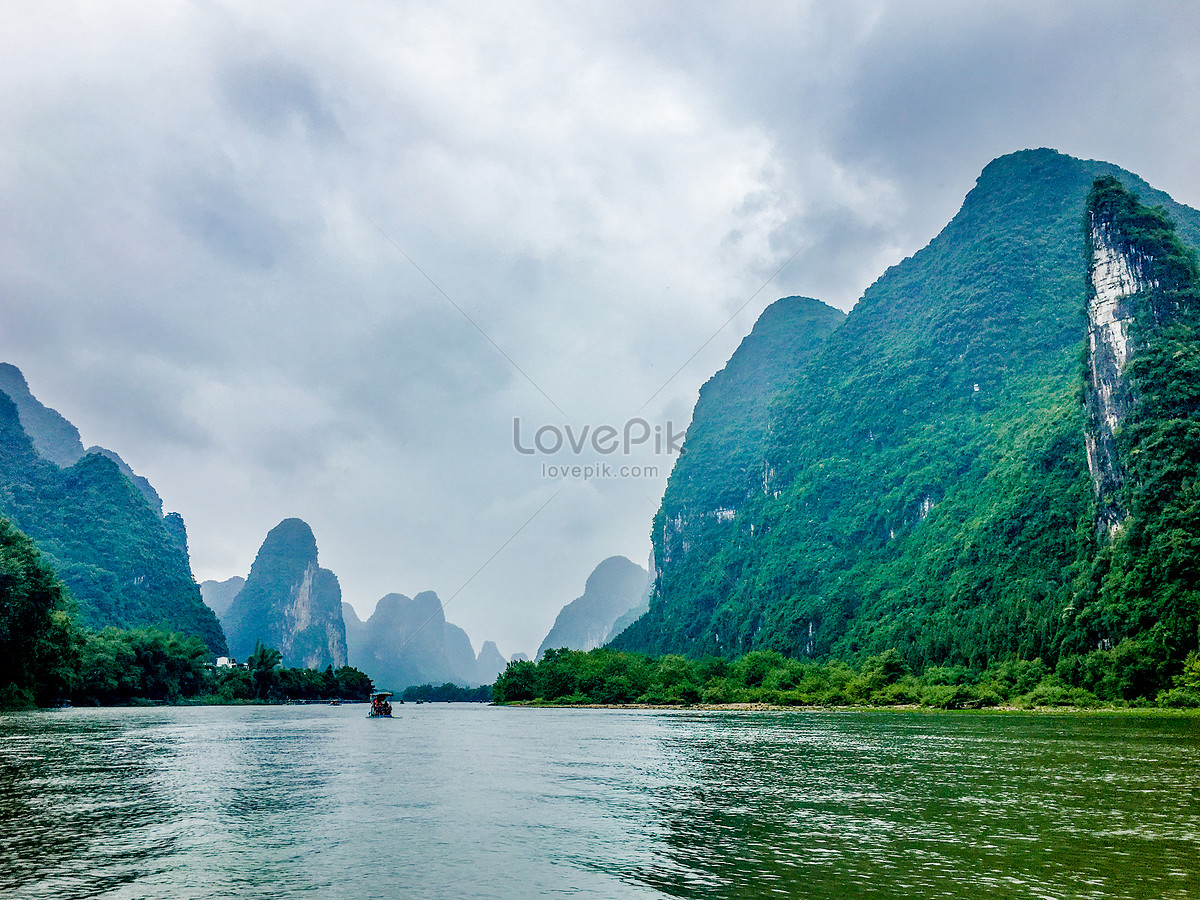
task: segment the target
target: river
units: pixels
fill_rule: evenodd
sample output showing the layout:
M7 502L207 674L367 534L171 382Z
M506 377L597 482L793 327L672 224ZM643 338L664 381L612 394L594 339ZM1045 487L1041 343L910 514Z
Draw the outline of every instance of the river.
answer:
M398 705L392 720L367 720L364 706L223 707L69 710L0 714L0 896L8 898L518 898L534 897L1091 898L1200 898L1200 719L1131 714L648 711L497 708L471 704Z

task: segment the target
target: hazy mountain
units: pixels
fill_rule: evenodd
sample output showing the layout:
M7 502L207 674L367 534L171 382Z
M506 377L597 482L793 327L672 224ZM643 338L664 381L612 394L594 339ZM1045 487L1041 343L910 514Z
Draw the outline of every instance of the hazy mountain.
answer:
M163 501L157 492L146 478L135 473L132 469L116 452L97 446L90 446L85 452L89 454L98 454L106 457L113 461L121 472L131 481L151 506L159 515L163 515Z
M239 576L234 576L224 581L206 580L200 584L201 595L206 605L216 613L219 619L227 613L234 600L246 583L246 579Z
M483 644L476 660L476 672L475 679L478 684L492 684L500 673L504 671L508 662L500 652L496 644L491 641L485 641Z
M6 394L0 394L0 511L34 541L78 601L78 620L88 628L160 626L201 637L214 653L225 652L225 639L217 619L203 602L190 570L184 524L177 513L162 518L111 459L99 454L84 455L64 469L38 452L23 428L18 409ZM43 418L60 435L73 433L73 428L50 409ZM3 367L9 382L21 376L10 366Z
M323 668L329 665L339 667L347 664L346 631L343 620L340 586L333 572L319 567L316 540L310 527L300 519L290 518L284 520L268 533L252 565L249 576L222 617L229 643L230 654L239 660L248 657L258 642L279 650L286 666Z
M618 618L638 606L646 590L648 574L645 569L622 556L615 556L602 561L587 578L583 595L564 606L557 616L553 626L540 646L537 655L539 659L549 649L566 648L580 650L589 650L602 645L609 637Z
M486 642L477 659L466 632L445 620L441 602L435 592L426 591L412 598L396 593L389 594L379 600L370 618L364 624L349 604L342 604L351 664L365 672L382 688L398 691L412 685L453 683L467 687L490 683L506 664L493 642Z
M832 333L825 322L796 322L796 343L809 343L785 386L727 381L735 402L707 390L696 404L693 423L652 530L659 575L649 611L613 642L621 649L727 655L770 647L794 656L856 656L895 647L910 665L980 665L1014 656L1055 660L1133 639L1154 666L1196 645L1195 552L1196 522L1179 511L1197 460L1183 458L1200 406L1187 407L1196 378L1182 370L1200 353L1188 290L1187 253L1172 247L1176 234L1194 247L1200 242L1200 214L1111 165L1039 150L1004 156L987 166L957 215L927 247L885 273ZM1140 207L1108 220L1088 208L1094 179L1111 174L1163 213ZM771 364L749 339L735 355L744 370ZM764 432L736 412L770 405ZM1149 466L1153 471L1138 482L1120 474ZM1160 513L1175 524L1151 527ZM1151 503L1150 485L1166 485ZM1178 229L1155 218L1170 214Z
M654 587L657 575L652 551L648 560L646 584L636 605L618 617L614 622L606 638L602 643L607 644L611 642L626 629L649 610L649 603Z
M72 465L85 455L79 431L73 424L56 411L45 406L33 396L23 375L16 366L6 363L0 363L0 390L10 398L16 406L21 426L30 439L37 453L64 469Z

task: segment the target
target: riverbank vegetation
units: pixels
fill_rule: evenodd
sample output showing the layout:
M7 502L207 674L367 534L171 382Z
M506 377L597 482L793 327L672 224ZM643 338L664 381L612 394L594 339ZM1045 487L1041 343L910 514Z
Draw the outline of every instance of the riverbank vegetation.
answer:
M427 684L410 686L404 690L401 699L405 702L488 702L492 700L492 689L490 685L486 685L472 688L468 687L462 687L452 683L445 683L440 685Z
M231 703L346 700L367 701L373 687L367 675L351 667L317 669L281 668L279 651L259 645L244 666L217 667L211 664L211 654L200 639L151 629L126 631L110 628L97 632L80 632L79 666L68 696L75 705L124 705L138 703L172 703L221 704Z
M1128 640L1113 649L1063 658L1053 670L1040 660L1009 660L978 672L962 667L930 667L917 674L908 670L895 650L866 658L857 666L839 660L822 663L789 659L774 651L754 651L732 661L715 657L695 660L676 655L650 656L601 648L587 652L562 649L549 651L539 662L513 661L493 685L493 701L503 703L700 705L704 704L759 703L788 706L884 706L911 705L949 709L970 709L1001 706L1038 707L1160 706L1178 708L1200 707L1200 655L1190 654L1182 670L1172 676L1170 688L1154 690L1163 675L1154 654Z

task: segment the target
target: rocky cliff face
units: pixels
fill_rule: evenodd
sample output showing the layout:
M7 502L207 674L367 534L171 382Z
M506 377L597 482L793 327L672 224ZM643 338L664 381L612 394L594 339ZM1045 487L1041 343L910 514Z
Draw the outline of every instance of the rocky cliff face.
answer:
M591 650L604 644L609 638L618 619L638 606L645 596L648 578L646 570L624 557L616 556L602 561L587 579L583 595L564 606L556 618L554 625L539 647L538 659L549 649L565 648L579 650Z
M1088 464L1097 498L1097 531L1110 537L1120 528L1128 514L1116 497L1124 479L1115 436L1132 403L1132 394L1126 368L1136 349L1132 342L1131 331L1135 323L1135 295L1158 288L1157 282L1146 275L1153 260L1133 248L1117 228L1110 213L1101 210L1089 212L1089 233L1090 249L1088 317L1088 357L1089 375L1085 403L1090 418L1085 438Z
M317 668L344 666L347 662L346 631L343 619L340 586L333 572L319 567L316 541L310 527L300 519L286 519L269 532L257 555L245 584L222 617L232 657L245 660L258 642L281 651L285 666Z

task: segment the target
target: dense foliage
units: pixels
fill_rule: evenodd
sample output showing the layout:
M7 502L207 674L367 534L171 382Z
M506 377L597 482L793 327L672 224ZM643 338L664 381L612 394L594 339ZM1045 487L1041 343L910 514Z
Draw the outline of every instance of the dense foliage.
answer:
M492 687L488 685L472 688L459 686L452 683L445 683L440 685L425 684L406 688L402 695L402 701L410 702L490 702L492 698Z
M548 651L539 662L512 662L491 689L496 703L613 704L691 705L696 704L761 703L797 706L876 706L917 705L955 710L1005 705L1022 707L1122 705L1200 707L1200 655L1193 653L1173 689L1146 696L1153 683L1143 665L1144 652L1130 641L1106 653L1064 658L1054 670L1040 660L1009 659L979 670L961 666L930 667L918 675L910 672L897 652L890 650L853 666L839 660L822 663L787 658L777 651L754 651L732 661L719 656L691 659L676 654L655 658L603 648L587 652L563 649Z
M161 517L111 459L94 452L64 470L39 456L21 426L15 406L7 396L0 393L0 512L35 542L77 602L76 616L83 627L156 627L198 636L213 653L225 653L225 637L214 614L204 605L190 569L182 520L177 516Z
M68 597L53 570L43 559L31 540L5 519L0 518L0 708L47 705L64 696L72 675L75 659L74 629L68 613Z
M84 632L71 697L76 705L115 705L141 702L172 703L187 701L210 703L312 701L335 699L366 701L373 689L369 677L352 667L317 669L281 668L279 651L259 645L249 658L246 667L216 667L211 664L211 655L199 638L149 629L126 631L109 628L100 631Z
M893 650L909 672L945 667L983 673L1012 660L1041 660L1074 690L1109 682L1097 672L1137 654L1144 673L1128 677L1142 695L1166 686L1196 642L1194 583L1198 526L1194 444L1197 357L1188 314L1189 268L1177 237L1200 244L1200 215L1107 164L1075 160L1050 151L1025 151L990 163L956 217L925 249L883 275L840 326L803 362L772 408L761 484L728 513L671 520L674 474L652 535L659 574L649 613L612 642L620 650L733 658L762 649L798 659L858 661ZM1133 201L1130 241L1158 241L1151 250L1172 271L1156 308L1173 312L1155 320L1161 329L1131 370L1143 399L1123 436L1131 461L1127 503L1133 512L1126 532L1108 549L1097 544L1094 493L1085 460L1082 358L1086 346L1087 252L1082 225L1094 178L1113 173L1164 206L1179 225ZM709 468L739 457L736 434L695 450L710 457ZM682 463L697 467L691 445ZM710 415L701 402L696 419Z

